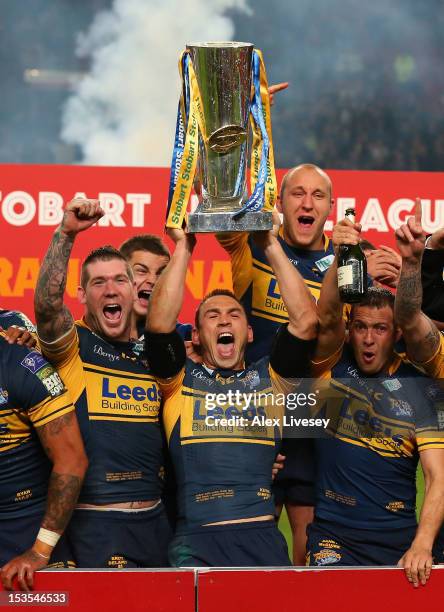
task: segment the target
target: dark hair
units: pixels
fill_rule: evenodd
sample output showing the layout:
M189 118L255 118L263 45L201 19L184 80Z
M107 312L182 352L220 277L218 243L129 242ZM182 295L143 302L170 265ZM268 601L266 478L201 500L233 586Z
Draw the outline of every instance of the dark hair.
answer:
M119 260L125 263L127 273L130 280L133 281L133 275L132 270L127 261L120 251L111 245L105 245L91 251L82 263L81 270L81 275L80 284L84 290L89 280L89 275L87 269L88 265L96 261L104 261Z
M366 295L362 301L357 304L353 305L350 314L350 319L353 319L354 310L358 307L367 307L381 309L387 306L394 310L395 297L393 293L387 289L379 287L369 287Z
M119 248L120 253L127 259L136 251L146 251L156 255L163 256L170 258L170 253L167 247L159 236L151 234L140 234L132 237L125 241Z
M213 297L222 296L226 296L231 298L237 302L240 306L245 314L246 315L245 309L243 305L235 295L233 292L227 289L221 289L216 289L207 294L203 299L199 305L195 313L195 327L199 329L199 319L201 308L205 302L209 299Z

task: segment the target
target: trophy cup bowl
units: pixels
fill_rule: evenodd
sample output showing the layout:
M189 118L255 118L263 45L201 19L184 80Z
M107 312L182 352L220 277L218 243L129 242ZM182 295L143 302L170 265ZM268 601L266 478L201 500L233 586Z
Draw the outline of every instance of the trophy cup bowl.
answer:
M249 120L252 78L252 64L253 44L238 42L208 42L188 44L187 48L193 64L202 102L205 127L205 136L199 135L198 169L196 175L201 185L201 199L195 211L188 215L187 230L192 233L239 231L258 231L272 229L272 213L268 211L246 211L240 212L248 197L246 182L249 153Z

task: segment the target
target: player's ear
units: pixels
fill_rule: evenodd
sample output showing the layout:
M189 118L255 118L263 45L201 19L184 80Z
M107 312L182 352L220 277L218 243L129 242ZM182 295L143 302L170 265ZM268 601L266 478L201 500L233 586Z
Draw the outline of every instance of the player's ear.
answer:
M86 302L86 293L82 286L78 286L77 291L77 296L78 300L81 304L85 304Z
M200 345L200 337L199 330L195 327L193 327L191 335L192 339L192 343L195 345Z
M400 339L402 335L402 330L398 327L396 327L395 330L395 342L398 342Z
M251 326L249 324L247 334L247 341L248 343L252 343L253 341L253 330Z

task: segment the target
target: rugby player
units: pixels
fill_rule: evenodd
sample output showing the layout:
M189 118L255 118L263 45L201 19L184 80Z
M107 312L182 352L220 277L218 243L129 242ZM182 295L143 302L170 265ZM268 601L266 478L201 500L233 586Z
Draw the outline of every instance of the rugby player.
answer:
M131 266L136 286L136 297L133 308L133 318L132 337L143 338L145 327L148 304L149 299L156 282L170 260L170 254L166 245L158 236L151 234L143 234L129 238L118 248ZM192 325L177 323L177 330L186 341L190 340Z
M186 273L195 243L194 237L179 230L169 230L177 248L155 287L149 303L145 344L150 367L158 379L164 400L163 416L166 433L178 484L178 527L170 551L170 562L175 566L269 566L289 565L287 548L274 520L274 507L271 491L271 471L280 434L275 425L254 426L254 416L281 417L285 407L273 405L273 401L247 409L242 393L283 394L297 384L285 379L302 376L308 372L308 362L316 332L317 319L314 301L298 272L285 256L277 237L278 224L272 232L262 233L256 237L278 279L290 322L279 329L270 357L245 367L245 348L253 339L253 331L248 324L244 308L231 291L217 290L203 299L196 313L193 342L200 347L203 363L198 364L186 358L183 341L175 330L175 322L182 306ZM210 394L240 392L240 399L213 410L207 402ZM217 419L212 422L212 416L234 417L233 426ZM235 420L246 415L246 425Z
M160 501L163 471L162 439L159 417L160 397L157 384L146 368L146 362L136 354L134 343L131 339L131 320L135 295L132 271L122 254L112 247L103 247L91 252L82 265L78 300L85 306L84 318L75 322L63 301L69 257L77 235L91 227L104 214L96 200L75 199L67 205L61 225L57 228L41 267L35 294L35 307L38 332L43 352L58 368L73 398L89 460L89 467L76 509L66 534L78 567L159 567L167 564L167 548L170 537L170 530L163 506Z
M405 340L408 357L419 367L430 375L440 381L436 399L438 408L438 425L444 431L444 406L442 400L443 393L441 380L444 376L444 338L440 330L444 316L444 311L438 307L444 303L440 291L442 287L442 271L443 259L442 254L444 230L438 230L428 240L422 226L422 204L418 197L415 204L415 215L409 218L406 223L396 230L396 241L402 257L402 271L395 302L395 314ZM434 545L434 558L436 563L444 564L444 530L442 526ZM428 299L424 300L424 280L428 284L426 290ZM439 517L441 509L438 505L437 513ZM429 315L424 314L426 308Z
M283 221L278 240L289 261L298 271L316 300L319 296L322 279L333 258L333 250L329 239L324 233L324 226L333 206L331 179L322 169L310 164L303 164L290 170L283 178L277 208L283 215ZM254 340L247 348L247 361L254 361L270 354L273 339L281 324L289 320L274 273L262 249L254 242L253 235L237 232L230 234L220 234L216 238L231 257L233 287L236 297L242 302L253 330ZM286 457L283 469L277 474L273 487L277 506L276 510L278 517L285 504L292 531L293 543L293 561L295 565L304 565L307 525L312 521L314 498L314 457L312 439L285 439L281 451Z
M314 375L321 377L316 383L320 392L318 407L330 420L330 436L316 440L317 468L315 517L308 533L308 565L401 565L414 585L424 584L429 577L432 563L432 546L443 517L444 471L444 440L439 436L437 417L433 401L437 385L394 352L394 346L401 333L394 320L394 297L388 289L370 288L365 299L352 307L349 325L349 344L345 343L345 326L337 285L337 265L335 260L325 277L318 305L320 327L317 350L314 362ZM346 219L334 227L333 236L335 247L341 244L356 244L359 240L360 226ZM420 459L426 485L426 493L418 527L415 514L416 490L416 470Z
M319 296L322 280L334 257L331 241L324 233L325 224L334 204L331 179L322 169L312 164L302 164L288 171L282 181L277 208L283 216L283 223L279 237L279 242L290 262L296 267L316 300ZM252 234L238 233L221 234L216 237L231 258L234 293L244 306L254 334L254 342L247 348L247 361L268 356L277 328L288 319L275 276L262 249L254 242ZM284 439L283 452L286 458L283 470L278 474L274 486L278 516L285 504L293 535L293 560L295 565L302 565L305 559L306 525L312 520L314 499L314 456L312 439ZM381 276L387 284L393 282L399 272L399 263L394 255L387 252L385 266L383 253L368 261L369 274Z
M33 587L33 572L46 566L49 562L54 548L67 525L75 505L87 466L87 460L72 402L58 374L39 352L7 342L0 331L0 563L2 584L7 589L11 589L13 579L17 576L20 587L25 590ZM69 566L71 560L68 552L63 549L62 540L58 544L58 558Z

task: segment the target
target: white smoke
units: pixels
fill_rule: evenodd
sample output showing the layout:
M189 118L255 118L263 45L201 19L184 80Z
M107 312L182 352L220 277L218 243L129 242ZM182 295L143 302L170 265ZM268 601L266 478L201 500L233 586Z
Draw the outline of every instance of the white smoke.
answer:
M177 66L179 55L187 43L209 40L231 40L234 34L234 27L230 18L225 15L228 8L249 12L246 0L115 0L112 9L97 14L88 32L79 36L78 55L90 58L91 68L67 102L62 117L62 140L81 147L84 163L96 165L139 165L164 166L170 163L180 85Z

